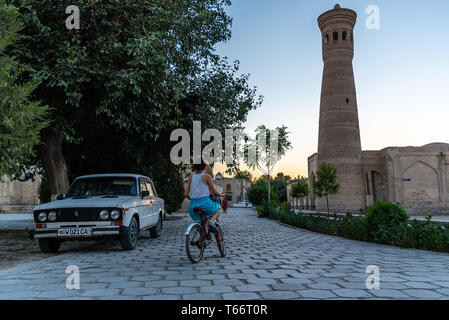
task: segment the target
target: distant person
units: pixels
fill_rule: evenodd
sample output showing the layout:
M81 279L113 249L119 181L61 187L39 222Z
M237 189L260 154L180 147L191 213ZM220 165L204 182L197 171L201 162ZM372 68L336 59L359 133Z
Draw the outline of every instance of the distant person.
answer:
M224 197L224 199L222 201L222 207L224 212L227 212L228 205L228 201L226 197Z

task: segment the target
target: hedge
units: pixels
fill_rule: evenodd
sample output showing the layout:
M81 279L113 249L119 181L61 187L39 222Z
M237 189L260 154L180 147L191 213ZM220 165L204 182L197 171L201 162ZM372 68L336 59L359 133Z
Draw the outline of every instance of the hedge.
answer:
M445 252L449 252L449 225L440 226L431 221L431 217L428 216L425 221L414 220L409 223L409 217L404 209L399 204L377 201L369 210L365 217L355 217L348 213L344 219L331 219L303 213L296 213L292 211L290 205L285 203L281 204L274 202L265 202L261 205L257 207L258 216L273 219L294 226L316 232L331 235L343 237L350 239L396 246L404 248L413 248L434 251Z

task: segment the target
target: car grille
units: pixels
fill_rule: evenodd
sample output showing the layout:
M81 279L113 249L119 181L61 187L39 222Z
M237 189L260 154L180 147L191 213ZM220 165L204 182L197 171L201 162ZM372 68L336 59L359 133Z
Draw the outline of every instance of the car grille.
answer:
M40 212L46 212L55 211L57 214L57 218L56 222L67 222L90 221L101 221L99 214L101 210L106 209L110 211L118 208L60 208L62 209L48 210L42 210L34 212L35 221L38 222L37 218Z

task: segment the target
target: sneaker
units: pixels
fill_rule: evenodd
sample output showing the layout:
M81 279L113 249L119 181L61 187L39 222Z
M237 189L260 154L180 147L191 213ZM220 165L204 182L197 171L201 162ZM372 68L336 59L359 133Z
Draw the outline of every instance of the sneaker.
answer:
M218 233L219 231L215 223L213 222L208 222L207 227L208 225L208 231L214 233Z

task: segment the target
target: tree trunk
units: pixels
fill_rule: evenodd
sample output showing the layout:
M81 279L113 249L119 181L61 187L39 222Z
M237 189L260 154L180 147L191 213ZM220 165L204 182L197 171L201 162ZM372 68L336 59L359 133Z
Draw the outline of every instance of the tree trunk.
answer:
M268 177L268 202L271 202L271 188L270 175L266 176Z
M326 193L326 201L327 205L328 219L330 215L329 204L328 199L328 195Z
M40 149L40 157L42 161L46 176L49 182L51 195L51 200L55 200L57 194L64 194L68 191L69 183L66 163L62 151L62 136L49 131L48 135L44 135L42 141L43 143Z

